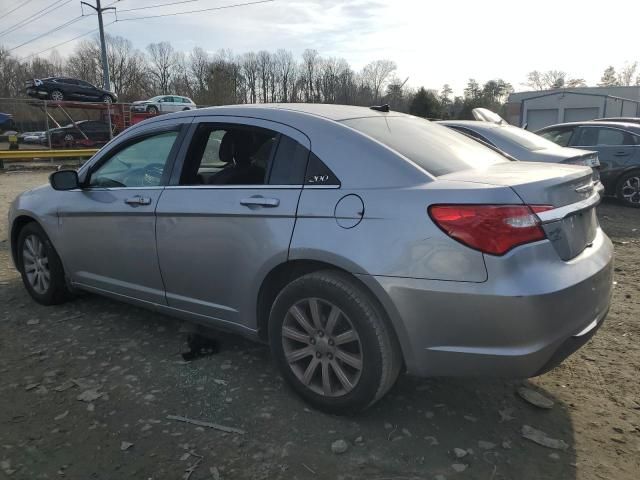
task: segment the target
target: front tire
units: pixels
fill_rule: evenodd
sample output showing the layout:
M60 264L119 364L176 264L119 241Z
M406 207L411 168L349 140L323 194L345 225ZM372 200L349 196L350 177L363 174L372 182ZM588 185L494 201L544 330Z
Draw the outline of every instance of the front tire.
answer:
M147 112L150 114L154 115L158 114L158 108L154 106L150 106L147 108Z
M66 284L64 270L59 257L44 230L37 223L33 222L24 226L18 235L17 250L18 265L24 285L31 297L37 302L44 305L53 305L62 303L69 299L70 293Z
M399 345L385 318L385 314L368 292L351 277L343 272L327 270L307 274L291 282L278 295L272 307L269 322L269 338L272 352L285 380L300 396L316 408L332 414L347 414L361 411L379 400L393 385L397 379L402 363Z
M113 103L113 99L110 95L106 95L106 93L102 98L102 102L108 104Z
M62 91L58 90L54 90L50 92L49 96L52 101L57 101L57 102L65 100L64 99L64 95Z
M628 206L636 208L640 208L640 171L633 171L622 175L617 183L616 191L616 195L618 199Z

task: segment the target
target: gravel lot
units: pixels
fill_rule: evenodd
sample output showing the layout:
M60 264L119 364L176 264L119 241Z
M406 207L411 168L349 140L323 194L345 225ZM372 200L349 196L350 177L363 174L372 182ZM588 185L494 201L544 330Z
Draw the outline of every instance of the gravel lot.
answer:
M403 376L385 399L360 416L349 418L332 417L309 409L288 390L275 371L267 348L232 336L221 336L221 352L186 363L179 354L187 349L177 321L89 294L58 307L42 307L31 301L10 261L5 221L8 204L20 191L45 182L49 172L0 173L0 328L0 478L143 479L407 479L637 479L640 468L640 326L640 212L607 201L599 209L601 224L617 245L616 282L612 307L606 323L587 346L552 372L526 382L476 379L417 379ZM549 437L565 442L564 449L547 448L522 437L524 425L546 432ZM515 392L525 384L554 401L552 409L541 409L526 402ZM171 414L241 429L246 433L229 433L168 419ZM345 454L332 453L332 442L343 439L349 447Z

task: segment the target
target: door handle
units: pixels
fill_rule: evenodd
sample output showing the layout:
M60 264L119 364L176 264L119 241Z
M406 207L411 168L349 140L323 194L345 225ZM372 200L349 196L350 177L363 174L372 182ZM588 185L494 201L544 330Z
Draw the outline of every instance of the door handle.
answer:
M150 205L151 203L151 198L137 195L136 196L129 198L125 199L125 203L132 206L145 205Z
M621 151L614 153L615 156L628 156L629 154L629 152Z
M280 201L276 198L266 198L259 196L254 196L256 197L251 197L240 200L240 204L246 206L251 207L255 206L266 207L275 207L279 206Z

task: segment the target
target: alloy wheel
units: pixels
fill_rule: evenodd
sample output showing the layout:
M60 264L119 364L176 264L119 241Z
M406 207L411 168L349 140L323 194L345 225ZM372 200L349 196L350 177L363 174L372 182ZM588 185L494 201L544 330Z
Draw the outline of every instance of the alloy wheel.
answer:
M49 266L49 260L46 253L44 245L40 238L36 235L32 235L26 236L23 246L22 256L23 260L23 266L28 282L35 292L42 295L48 291L50 285L51 277Z
M317 394L330 397L342 396L352 391L357 385L361 375L363 366L363 358L361 340L349 317L331 302L317 298L306 298L290 307L283 323L281 335L284 352L288 365L300 382Z
M626 180L622 186L621 191L623 197L626 202L633 204L640 204L640 177L634 176L626 179Z
M61 101L63 100L63 96L62 92L56 90L51 93L51 99L55 101Z

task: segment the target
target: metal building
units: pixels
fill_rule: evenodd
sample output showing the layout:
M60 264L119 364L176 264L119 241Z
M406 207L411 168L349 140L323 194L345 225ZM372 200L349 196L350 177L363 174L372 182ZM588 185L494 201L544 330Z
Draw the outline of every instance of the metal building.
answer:
M529 130L533 131L552 124L566 122L588 120L605 117L640 117L640 86L628 87L587 87L532 91L514 93L509 96L506 112L506 119L511 125L525 126Z

